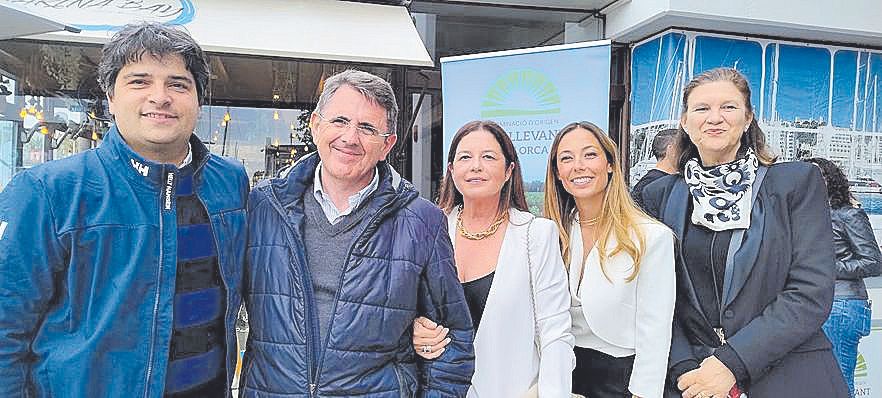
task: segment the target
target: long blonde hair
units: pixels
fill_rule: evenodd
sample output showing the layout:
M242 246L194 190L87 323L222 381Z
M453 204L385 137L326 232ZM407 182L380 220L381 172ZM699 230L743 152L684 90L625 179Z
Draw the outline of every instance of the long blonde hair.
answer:
M601 146L612 171L609 176L608 184L605 190L599 221L597 225L597 238L595 244L598 249L601 269L605 276L610 279L605 267L607 258L623 252L633 259L634 265L632 273L626 278L627 283L633 281L639 272L640 263L645 251L645 234L637 225L652 219L635 205L627 189L623 174L616 144L597 126L589 122L582 121L568 124L556 136L551 146L546 175L546 181L544 193L544 215L556 223L559 231L561 254L568 270L570 265L570 229L574 221L576 210L574 197L565 190L559 178L559 172L557 168L557 153L562 138L568 133L579 128L589 131L597 139ZM617 246L611 252L606 249L610 238L614 234Z

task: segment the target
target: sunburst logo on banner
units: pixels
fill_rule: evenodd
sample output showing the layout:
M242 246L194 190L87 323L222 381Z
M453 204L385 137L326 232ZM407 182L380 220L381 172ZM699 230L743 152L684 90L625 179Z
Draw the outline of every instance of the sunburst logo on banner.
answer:
M542 73L532 69L517 69L508 71L499 77L489 88L481 104L481 116L487 118L497 117L543 115L560 113L560 98L557 87Z

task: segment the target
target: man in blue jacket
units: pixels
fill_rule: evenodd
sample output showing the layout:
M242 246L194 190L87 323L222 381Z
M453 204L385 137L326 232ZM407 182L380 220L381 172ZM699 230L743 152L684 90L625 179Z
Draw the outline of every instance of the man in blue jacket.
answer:
M424 199L383 160L395 144L398 109L392 88L385 80L365 72L349 70L328 78L309 122L319 153L301 160L285 178L266 181L252 191L249 200L248 245L243 289L251 326L240 387L247 397L307 396L312 397L465 397L473 371L472 327L466 302L453 265L453 254L446 227L446 217L439 209ZM417 361L412 343L412 321L421 314L449 327L452 341L435 361Z
M0 195L0 360L0 397L228 397L236 355L234 324L241 301L239 291L245 242L245 203L249 183L240 163L211 154L193 133L209 76L207 57L187 33L156 23L125 26L104 47L99 69L99 82L106 93L115 122L99 148L31 168L16 175Z

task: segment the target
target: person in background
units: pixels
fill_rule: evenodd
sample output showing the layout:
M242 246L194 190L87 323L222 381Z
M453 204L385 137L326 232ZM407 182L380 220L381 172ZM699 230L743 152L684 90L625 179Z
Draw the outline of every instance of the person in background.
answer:
M161 24L145 23L124 26L104 45L98 69L100 85L105 92L114 123L98 148L20 172L0 195L0 397L229 397L236 360L235 318L240 307L240 278L245 247L245 203L250 183L240 161L211 154L194 131L209 80L208 57L185 31Z
M573 392L592 398L661 397L666 377L675 299L674 236L669 228L645 214L632 202L626 187L616 145L600 128L589 122L575 122L567 125L557 134L551 146L547 170L544 207L545 215L556 223L560 236L559 247L568 270L576 361L573 377Z
M864 278L879 276L882 272L882 255L867 214L860 208L853 205L853 198L850 192L847 178L837 165L825 158L811 158L803 160L819 167L826 184L831 213L836 276L833 306L829 317L823 325L823 329L833 346L833 351L849 389L849 396L854 398L854 372L856 364L858 344L861 338L869 335L871 323L871 310Z
M540 397L568 397L571 386L570 374L574 366L573 343L566 276L559 250L557 229L550 220L535 217L528 211L520 165L515 147L502 127L491 121L473 121L462 126L453 138L447 160L446 174L442 182L439 205L448 215L448 230L454 246L455 263L476 329L475 346L475 371L468 397L524 397L530 389ZM429 359L440 357L447 343L446 330L427 318L418 318L414 324L414 346L419 355Z
M398 107L393 89L386 80L366 72L347 70L326 79L310 123L318 153L301 159L286 176L263 181L250 193L248 205L248 244L243 288L250 327L240 386L246 397L277 397L281 394L302 396L421 397L465 397L473 371L473 330L462 288L458 282L445 217L441 210L425 200L385 160L397 140ZM450 327L452 341L444 355L433 361L420 361L412 350L412 322L418 316L428 316Z
M665 176L642 190L647 211L670 227L679 238L677 261L678 294L671 346L668 397L697 398L739 397L745 392L749 398L847 397L847 389L822 328L832 305L834 280L832 235L825 186L818 168L801 162L775 163L750 104L750 89L744 75L732 68L716 68L695 75L684 89L679 141L681 175Z
M653 138L651 151L653 155L657 160L655 167L646 172L634 186L631 192L631 196L636 204L643 210L643 196L642 192L645 187L652 182L662 177L678 173L678 165L679 155L677 145L677 139L678 129L665 129L656 133L655 137Z

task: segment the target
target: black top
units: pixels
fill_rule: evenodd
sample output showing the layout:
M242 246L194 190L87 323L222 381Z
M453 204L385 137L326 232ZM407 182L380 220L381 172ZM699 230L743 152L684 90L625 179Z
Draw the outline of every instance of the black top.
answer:
M720 327L720 302L723 296L723 285L728 249L733 230L729 230L717 232L702 226L687 222L682 242L683 248L684 261L703 312L707 317L713 327Z
M474 329L477 330L479 326L493 280L495 271L480 278L470 281L462 283L462 285L473 322Z
M722 327L721 301L723 300L723 286L728 252L733 230L714 231L686 220L682 243L684 262L702 310L713 328L718 328ZM736 376L736 380L743 382L748 378L747 370L735 352L727 344L714 351L714 355ZM690 370L698 368L700 364L696 361L688 361L675 365L671 372L677 377ZM691 213L693 207L690 200L688 207L687 216Z
M640 207L645 210L643 202L643 189L649 184L662 177L669 175L669 174L661 170L654 168L650 170L636 183L631 192L631 195L635 203Z

